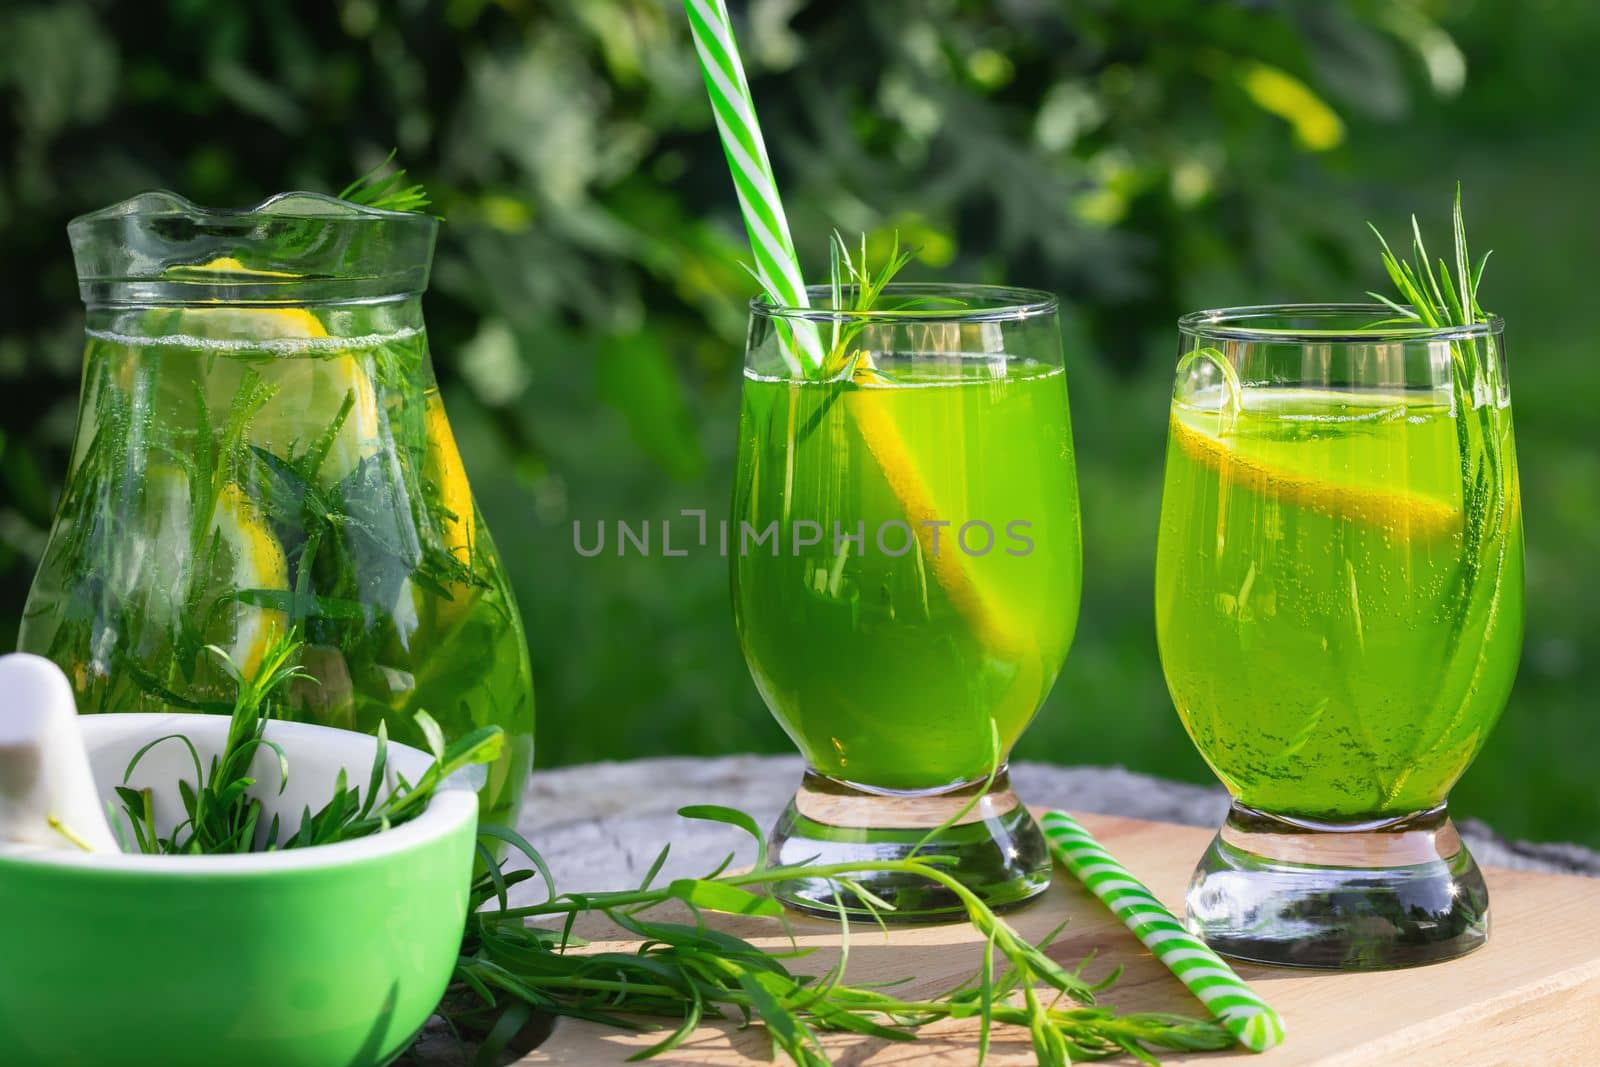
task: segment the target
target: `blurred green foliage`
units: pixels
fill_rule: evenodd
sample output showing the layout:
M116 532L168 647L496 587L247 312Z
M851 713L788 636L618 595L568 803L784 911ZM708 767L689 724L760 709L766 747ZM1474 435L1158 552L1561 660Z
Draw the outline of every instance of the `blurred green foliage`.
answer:
M1593 430L1592 334L1570 265L1593 258L1592 176L1600 170L1592 46L1600 41L1600 13L1585 0L1346 0L1323 3L1162 0L757 0L732 6L802 258L820 266L830 229L900 237L921 250L906 276L1020 283L1063 293L1085 519L1087 583L1080 634L1061 681L1019 755L1067 763L1116 762L1159 774L1209 780L1169 707L1153 642L1151 572L1175 314L1194 305L1356 297L1382 280L1364 220L1395 230L1411 209L1442 226L1451 183L1464 179L1475 246L1495 249L1484 300L1508 319L1529 543L1530 616L1522 676L1499 732L1457 793L1458 808L1518 835L1600 842L1591 693L1600 687L1600 605L1581 595L1580 577L1600 551L1600 462ZM70 216L158 186L216 205L242 205L284 188L337 189L395 147L447 219L427 308L437 366L477 494L510 566L530 632L540 710L540 763L788 748L748 681L732 634L724 563L712 552L676 559L576 555L572 520L671 518L682 508L727 508L748 278L740 267L742 230L679 7L673 0L225 3L11 2L0 16L0 645L9 645L65 466L75 408L81 323L63 226Z

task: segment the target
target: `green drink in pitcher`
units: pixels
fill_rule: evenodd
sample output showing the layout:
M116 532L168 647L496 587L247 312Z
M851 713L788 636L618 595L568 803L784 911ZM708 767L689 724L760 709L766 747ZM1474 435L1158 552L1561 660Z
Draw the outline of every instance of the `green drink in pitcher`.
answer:
M758 689L807 762L804 781L772 836L779 863L822 856L824 863L922 853L947 856L964 884L995 905L1025 901L1048 885L1050 861L1038 830L1010 787L1004 763L1057 677L1075 631L1081 582L1078 499L1056 304L1048 293L978 286L890 285L869 310L837 302L837 294L814 288L812 308L785 308L754 301L739 433L739 469L727 542L739 639ZM863 878L870 891L896 904L892 919L926 919L961 910L955 896L895 874ZM776 887L780 898L800 908L861 912L858 901L826 879L800 879ZM832 338L838 369L817 378L798 374L781 357L807 329Z
M300 662L310 676L289 686L282 716L372 733L383 723L396 741L425 745L414 714L425 710L451 740L485 724L504 727L508 743L481 792L484 821L512 822L531 766L534 709L526 638L497 553L476 507L434 379L420 304L437 221L425 216L376 210L311 194L286 194L247 212L209 212L170 194L150 194L72 223L88 332L72 462L48 543L24 611L19 645L63 666L83 713L229 709L236 687L221 654L248 677L273 641L293 630L303 642Z

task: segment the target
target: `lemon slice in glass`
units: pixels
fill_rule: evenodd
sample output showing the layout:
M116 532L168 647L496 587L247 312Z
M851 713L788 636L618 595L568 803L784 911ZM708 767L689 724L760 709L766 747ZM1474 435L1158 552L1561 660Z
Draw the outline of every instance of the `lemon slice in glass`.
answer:
M1374 480L1368 472L1386 469L1384 456L1377 453L1383 443L1356 436L1315 438L1287 445L1274 434L1283 424L1275 413L1250 410L1226 417L1209 408L1175 405L1170 423L1174 443L1193 459L1219 472L1227 483L1272 499L1385 530L1406 530L1423 537L1448 536L1461 530L1461 511L1457 504L1420 491L1397 488ZM1418 434L1416 468L1448 464L1448 456L1420 455L1426 441ZM1336 398L1321 402L1320 408L1331 410ZM1432 435L1450 445L1452 438Z

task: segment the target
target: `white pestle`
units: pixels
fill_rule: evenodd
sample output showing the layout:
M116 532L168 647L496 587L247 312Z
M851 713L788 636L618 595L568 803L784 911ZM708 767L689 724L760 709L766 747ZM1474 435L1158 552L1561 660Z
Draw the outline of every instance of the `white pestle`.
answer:
M12 844L97 852L120 852L105 816L82 739L73 692L68 679L52 661L34 655L19 653L0 656L0 848Z

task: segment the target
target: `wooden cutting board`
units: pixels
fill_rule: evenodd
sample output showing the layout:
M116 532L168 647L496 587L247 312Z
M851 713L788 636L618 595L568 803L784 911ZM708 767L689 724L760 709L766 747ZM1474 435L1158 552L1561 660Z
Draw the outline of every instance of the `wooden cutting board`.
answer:
M1423 968L1358 974L1330 974L1239 964L1236 969L1285 1017L1287 1041L1259 1062L1276 1066L1354 1067L1449 1064L1455 1067L1508 1064L1583 1065L1600 1063L1600 879L1489 869L1492 933L1488 946L1463 959ZM1093 897L1058 866L1054 885L1039 901L1007 918L1024 935L1037 940L1066 919L1070 923L1049 951L1054 959L1073 966L1091 951L1099 953L1088 975L1095 978L1120 963L1125 973L1102 999L1116 1008L1204 1015L1203 1007ZM896 927L888 938L871 926L853 930L848 978L854 984L909 978L906 995L939 993L970 978L980 960L980 941L971 926ZM1208 830L1105 816L1082 815L1082 822L1176 912L1196 860L1212 837ZM968 1022L930 1026L916 1043L892 1043L843 1033L824 1037L835 1063L845 1065L972 1064L976 1056L976 1024ZM544 1045L518 1062L527 1065L614 1065L660 1039L661 1033L632 1034L564 1018ZM655 1064L751 1067L767 1060L769 1044L764 1032L711 1024ZM819 948L805 971L819 974L836 959L839 931L833 923L796 916L791 921L800 944ZM1024 1031L997 1029L989 1063L1002 1067L1035 1062ZM787 939L767 920L728 918L719 925L762 946L787 947ZM1163 1055L1164 1064L1206 1064L1255 1059L1250 1053L1237 1051ZM636 942L612 939L597 948L631 950ZM592 927L584 936L605 936L605 930Z

